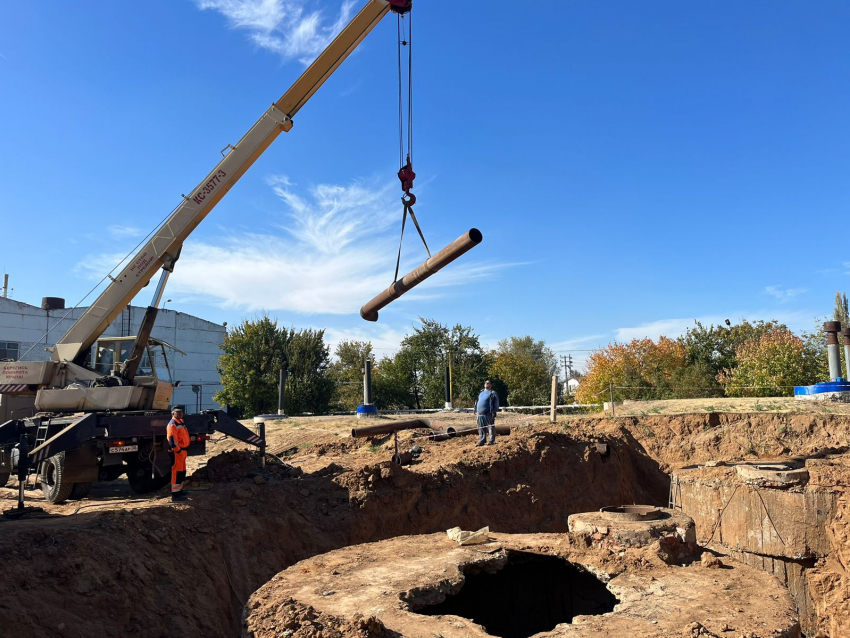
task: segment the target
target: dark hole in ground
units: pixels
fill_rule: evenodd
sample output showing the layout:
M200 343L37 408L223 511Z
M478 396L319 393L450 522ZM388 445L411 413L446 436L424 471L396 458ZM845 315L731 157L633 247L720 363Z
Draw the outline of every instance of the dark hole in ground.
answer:
M597 577L579 567L560 558L520 552L509 552L507 565L495 574L484 573L467 575L460 592L439 604L417 610L422 615L454 615L463 617L483 626L489 634L503 638L527 638L534 634L551 630L559 623L571 623L574 617L580 615L599 615L612 611L618 600Z

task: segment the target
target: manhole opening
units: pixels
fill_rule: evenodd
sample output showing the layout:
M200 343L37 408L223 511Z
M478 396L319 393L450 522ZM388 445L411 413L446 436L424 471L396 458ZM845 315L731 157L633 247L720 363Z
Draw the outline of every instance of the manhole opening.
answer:
M560 558L520 552L509 552L507 565L495 574L468 574L460 591L441 603L417 610L422 615L454 615L463 617L483 626L490 635L506 638L526 638L538 633L552 630L557 624L570 623L577 615L599 615L611 612L618 601L601 580L589 572Z

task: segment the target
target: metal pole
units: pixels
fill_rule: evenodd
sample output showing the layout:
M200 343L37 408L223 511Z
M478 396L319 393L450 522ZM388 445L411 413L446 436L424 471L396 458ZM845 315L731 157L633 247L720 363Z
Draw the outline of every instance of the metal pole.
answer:
M371 371L372 361L366 357L364 367L364 405L372 405L373 401L372 392L372 373Z
M261 439L260 449L261 455L261 467L265 469L266 463L266 442L265 423L265 419L259 423L259 435Z
M551 394L550 417L550 423L556 423L557 409L556 411L557 401L558 376L553 374L552 380Z
M5 298L9 297L8 296L8 284L9 276L8 274L4 274L3 296Z
M281 416L285 416L285 386L288 373L286 366L280 369L279 384L279 398L277 414Z
M445 409L452 409L451 390L451 385L450 366L446 365L444 370L445 382Z
M613 389L613 383L609 383L610 400L611 402L612 417L616 417L615 410L614 396Z
M453 401L453 386L452 365L452 359L451 352L449 352L449 402L452 403Z

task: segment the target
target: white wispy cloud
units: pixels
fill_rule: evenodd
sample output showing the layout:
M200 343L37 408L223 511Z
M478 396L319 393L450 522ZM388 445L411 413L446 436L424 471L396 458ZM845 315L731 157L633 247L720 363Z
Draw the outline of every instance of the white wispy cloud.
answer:
M218 236L214 242L187 240L168 286L169 293L213 305L247 312L270 311L292 312L305 315L330 314L357 316L360 305L391 285L398 247L399 204L394 189L388 185L371 186L362 182L340 185L321 184L301 190L284 176L270 176L266 181L282 203L281 222L266 232L232 232ZM476 262L465 256L395 303L404 304L459 294L456 288L496 276L498 272L513 265L492 261ZM112 269L122 255L100 255L87 256L76 268L76 272L97 280ZM406 273L425 260L425 253L414 233L405 244L400 273Z
M808 291L804 288L783 288L779 286L767 286L764 291L769 295L776 298L782 303L786 302L801 294L802 294Z
M250 40L258 46L278 54L287 59L297 59L305 64L311 62L343 28L351 18L354 0L344 0L336 17L328 19L316 0L195 0L199 9L217 11L225 17L231 27L246 31Z
M586 349L597 343L601 340L605 339L607 335L600 334L583 337L574 338L548 344L551 349L556 352L568 352L574 349Z
M140 238L143 233L138 227L126 225L111 225L106 229L111 237L116 239L135 238Z

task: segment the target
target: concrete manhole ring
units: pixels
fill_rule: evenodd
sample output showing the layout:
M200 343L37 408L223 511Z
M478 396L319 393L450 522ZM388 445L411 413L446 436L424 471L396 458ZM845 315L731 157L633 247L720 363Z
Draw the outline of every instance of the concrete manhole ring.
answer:
M623 505L621 506L610 506L601 508L600 512L610 516L614 520L644 521L657 520L665 517L665 513L658 508L653 506L637 505Z
M736 473L748 483L777 487L785 487L799 485L805 485L809 479L809 472L804 468L793 469L790 465L782 463L761 463L752 465L742 464L736 466Z

